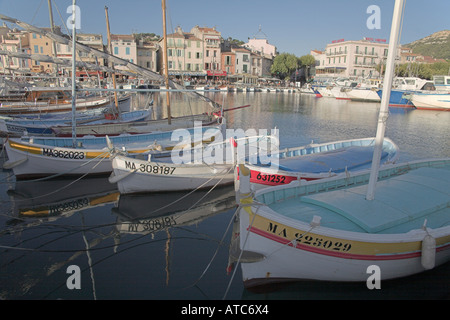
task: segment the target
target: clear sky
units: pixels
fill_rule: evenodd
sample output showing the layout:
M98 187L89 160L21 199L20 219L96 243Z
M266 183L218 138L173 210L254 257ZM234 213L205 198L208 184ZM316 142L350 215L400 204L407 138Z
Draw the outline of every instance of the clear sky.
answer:
M389 39L390 30L394 4L394 0L214 0L166 0L167 10L167 32L171 33L178 26L188 33L195 25L218 28L224 38L231 37L245 42L256 35L266 37L271 44L275 45L280 53L286 52L300 56L308 53L313 49L323 50L327 44L336 39L359 40L365 37ZM136 32L146 32L162 35L162 13L160 0L76 0L81 12L81 29L76 32L91 33L102 33L106 44L106 24L104 7L108 6L111 34L130 34ZM406 0L404 19L400 43L405 44L424 37L441 30L450 30L450 0ZM40 27L49 27L48 0L0 0L0 13ZM72 4L72 0L52 0L54 21L66 33L64 25L70 15L66 9ZM380 9L380 29L368 29L366 22L372 13L367 13L367 8L372 5L377 5Z

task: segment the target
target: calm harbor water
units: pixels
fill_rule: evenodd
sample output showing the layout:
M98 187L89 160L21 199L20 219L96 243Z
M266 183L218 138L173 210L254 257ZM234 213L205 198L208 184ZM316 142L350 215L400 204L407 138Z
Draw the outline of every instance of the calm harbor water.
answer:
M257 291L244 289L239 266L233 274L235 263L230 259L229 250L235 208L233 187L224 187L211 190L129 196L120 196L116 188L108 182L106 177L16 182L11 171L3 170L0 174L1 179L0 192L0 299L38 299L93 300L120 299L185 300L310 299L450 299L450 265L448 264L416 276L382 283L381 290L368 290L365 284L351 284L303 282L263 288ZM355 138L375 136L379 104L344 101L296 93L218 93L207 93L208 97L229 108L251 104L248 108L226 112L228 129L279 129L280 143L283 147ZM391 108L385 134L400 147L400 160L412 160L433 157L450 157L450 113L397 108ZM183 108L196 112L203 107L197 102L181 98L172 100L172 110ZM67 272L69 266L79 267L81 274L80 289L69 289L67 283L72 274ZM163 115L164 111L155 107L155 112Z

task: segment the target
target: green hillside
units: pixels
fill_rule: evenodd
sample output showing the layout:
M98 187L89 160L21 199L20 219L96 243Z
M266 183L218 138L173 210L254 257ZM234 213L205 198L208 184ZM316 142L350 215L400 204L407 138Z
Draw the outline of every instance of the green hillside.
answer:
M431 56L435 58L441 58L445 59L450 60L450 30L443 30L421 39L408 44L402 46L412 48L413 53L419 54L427 56Z

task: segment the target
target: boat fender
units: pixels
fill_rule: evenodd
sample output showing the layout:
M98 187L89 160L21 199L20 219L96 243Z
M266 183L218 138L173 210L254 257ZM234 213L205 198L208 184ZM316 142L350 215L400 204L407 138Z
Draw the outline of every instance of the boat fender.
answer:
M435 264L436 243L435 238L428 234L427 234L423 240L422 243L422 251L421 262L422 266L426 269L430 269L434 268Z
M431 236L428 232L426 228L426 219L424 223L423 229L427 234L424 238L422 242L422 249L421 262L422 266L426 269L430 269L434 268L435 264L436 247L436 243L435 238Z
M320 216L314 215L312 221L311 219L310 226L312 227L316 227L320 226L321 218Z
M28 158L24 158L13 162L9 161L9 160L4 163L3 165L3 169L11 169L18 166L22 164L28 160Z

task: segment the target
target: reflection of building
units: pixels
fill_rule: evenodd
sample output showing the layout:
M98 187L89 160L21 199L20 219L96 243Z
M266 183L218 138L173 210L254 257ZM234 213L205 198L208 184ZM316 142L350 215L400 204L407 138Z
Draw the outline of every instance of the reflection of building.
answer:
M327 76L346 77L379 77L379 72L375 70L378 64L385 62L388 51L388 44L385 39L364 38L363 40L355 41L345 41L344 39L336 40L326 46L324 53L316 55L316 75L319 76L323 75Z

